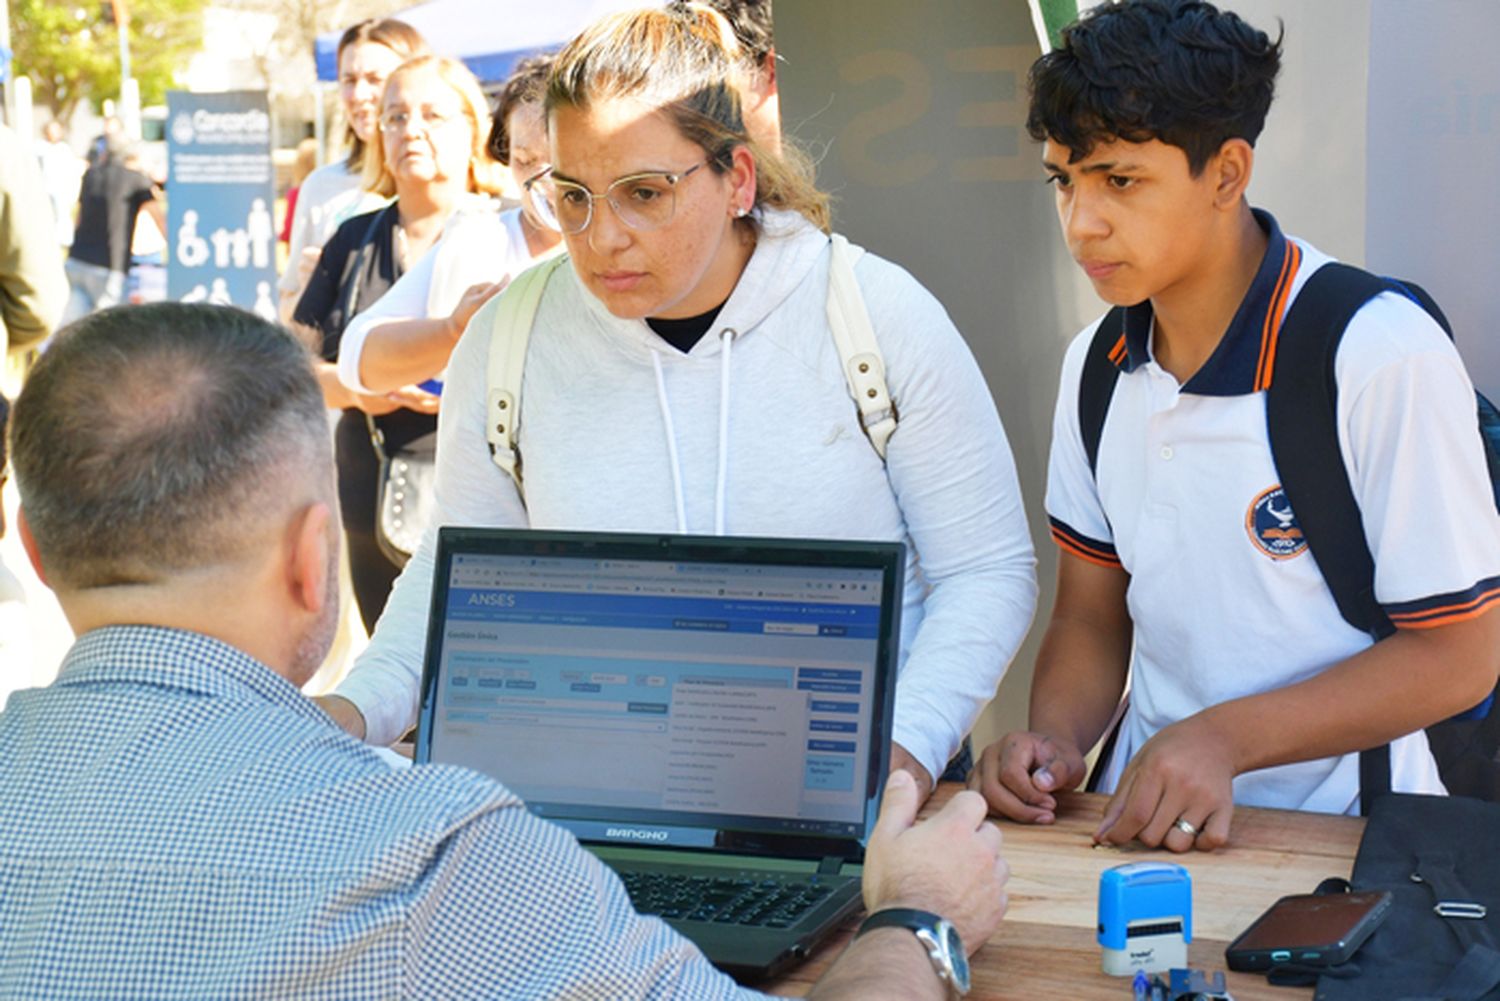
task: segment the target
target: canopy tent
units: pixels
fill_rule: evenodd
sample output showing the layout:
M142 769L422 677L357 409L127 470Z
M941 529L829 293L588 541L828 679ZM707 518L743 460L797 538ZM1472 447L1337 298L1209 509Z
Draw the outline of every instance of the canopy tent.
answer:
M593 20L610 12L644 6L647 0L453 0L432 0L391 15L419 30L436 53L461 59L482 82L494 83L506 80L515 64L526 56L559 48ZM318 36L314 47L318 80L337 80L337 45L343 29Z

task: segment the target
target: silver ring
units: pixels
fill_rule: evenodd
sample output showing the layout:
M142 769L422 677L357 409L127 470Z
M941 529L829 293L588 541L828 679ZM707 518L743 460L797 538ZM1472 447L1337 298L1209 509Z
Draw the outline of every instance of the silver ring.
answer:
M1184 818L1179 817L1175 822L1173 826L1178 830L1186 834L1191 838L1197 838L1199 831L1195 826Z

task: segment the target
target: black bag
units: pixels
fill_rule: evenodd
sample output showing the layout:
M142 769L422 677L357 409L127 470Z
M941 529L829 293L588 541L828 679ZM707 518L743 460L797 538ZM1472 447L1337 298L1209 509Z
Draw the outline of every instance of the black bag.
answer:
M395 452L387 451L384 435L374 418L365 414L371 442L379 464L374 535L380 550L393 565L403 568L417 547L435 504L434 492L436 432L407 444ZM373 213L358 249L346 269L341 289L342 317L345 324L358 313L364 277L370 266L375 236L383 219L397 210L393 203Z
M1318 980L1315 1001L1438 1001L1500 1001L1500 865L1495 864L1500 838L1500 805L1462 797L1423 796L1391 793L1375 801L1359 848L1351 881L1355 890L1389 890L1394 903L1385 920L1346 967L1332 970Z
M372 418L366 415L372 446L379 460L375 537L381 552L395 565L403 568L417 548L436 504L434 490L436 475L435 450L435 434L427 435L394 453L387 452L383 434Z

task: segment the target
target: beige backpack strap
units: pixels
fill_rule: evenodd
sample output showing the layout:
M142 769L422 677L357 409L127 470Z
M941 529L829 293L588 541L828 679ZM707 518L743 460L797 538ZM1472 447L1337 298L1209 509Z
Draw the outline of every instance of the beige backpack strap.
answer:
M487 389L486 434L493 461L521 487L520 455L516 446L522 382L527 350L536 314L549 278L559 265L568 259L565 255L560 255L532 267L518 275L498 297L491 319L487 372Z
M827 313L848 386L859 411L861 427L879 456L884 460L888 440L897 427L899 415L889 393L883 360L853 268L854 263L864 251L849 244L843 236L836 234L831 237L831 258Z

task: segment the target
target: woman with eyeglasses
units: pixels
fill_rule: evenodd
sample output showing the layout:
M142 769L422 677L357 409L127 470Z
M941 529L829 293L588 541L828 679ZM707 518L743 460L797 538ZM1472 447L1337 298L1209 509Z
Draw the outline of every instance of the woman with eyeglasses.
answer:
M337 47L338 93L346 124L345 138L348 151L344 159L313 170L302 182L290 225L288 263L278 282L281 320L288 324L324 245L339 225L350 217L377 208L385 199L365 189L361 182L368 151L378 159L380 152L378 124L380 103L387 78L395 68L407 60L430 52L426 42L412 26L395 19L369 19L353 25L342 34Z
M496 212L467 213L449 227L435 249L409 270L380 302L354 320L345 331L339 354L339 377L346 387L357 393L382 392L441 376L455 343L474 312L512 276L561 249L562 237L523 206ZM553 56L544 54L521 61L500 92L488 138L488 151L511 175L514 193L521 194L525 182L545 169L549 155L542 102Z
M328 241L294 313L294 322L319 334L317 373L328 406L344 409L335 432L341 506L355 596L367 628L372 630L400 567L395 554L384 551L376 527L380 463L374 438L388 454L432 452L439 397L417 386L400 386L379 394L353 394L339 383L335 367L340 341L350 320L380 299L437 241L452 218L461 212L493 212L494 166L484 144L482 124L487 121L487 104L475 78L460 62L443 57L423 56L397 67L387 81L379 111L380 157L366 161L365 188L393 200L382 208L346 220Z
M491 461L486 434L492 319L506 292L475 314L450 363L440 437L437 523L453 525L899 540L909 543L892 760L929 791L989 699L1028 627L1035 602L1034 559L1012 459L985 380L942 306L902 268L865 253L853 269L876 334L899 419L883 460L863 433L828 322L830 255L828 204L802 170L754 143L743 126L733 39L720 16L695 6L616 15L594 25L559 54L547 95L553 169L528 185L539 209L562 230L572 266L555 268L540 300L526 357L517 433L521 486ZM367 652L325 707L347 728L375 744L394 741L415 719L436 535L431 531L403 575Z

